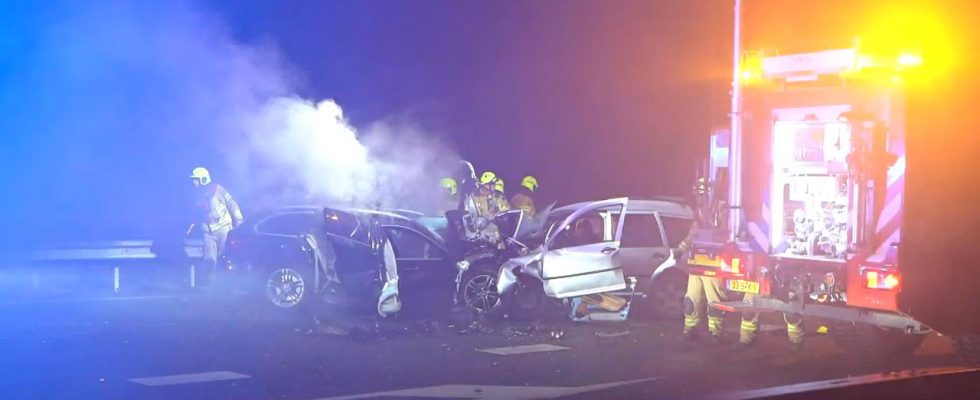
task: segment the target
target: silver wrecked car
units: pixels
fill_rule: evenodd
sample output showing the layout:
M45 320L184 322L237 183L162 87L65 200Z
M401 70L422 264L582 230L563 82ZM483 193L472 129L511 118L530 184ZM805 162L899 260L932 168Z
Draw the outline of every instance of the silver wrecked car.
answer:
M687 274L677 267L678 248L691 230L694 219L694 210L677 199L616 198L599 201L578 203L554 209L549 217L549 226L541 244L524 255L507 260L499 270L496 286L503 302L514 301L517 293L526 294L531 286L551 298L562 300L568 307L573 320L623 320L638 309L661 316L681 316Z

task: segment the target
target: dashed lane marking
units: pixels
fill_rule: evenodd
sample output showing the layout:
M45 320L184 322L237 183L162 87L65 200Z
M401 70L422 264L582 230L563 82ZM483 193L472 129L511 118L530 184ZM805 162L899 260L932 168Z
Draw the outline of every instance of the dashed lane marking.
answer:
M571 349L567 347L548 344L535 344L533 345L527 345L493 348L481 349L477 349L477 351L500 355L513 355L530 353L559 351Z
M655 377L650 378L574 387L518 386L472 385L443 385L391 391L370 393L346 396L324 398L318 400L340 400L371 399L391 397L402 398L408 397L466 399L505 400L544 399L561 397L617 387L653 381L662 378Z
M243 379L250 378L248 375L227 371L214 371L198 373L136 378L130 379L130 381L147 386L161 386L185 384Z

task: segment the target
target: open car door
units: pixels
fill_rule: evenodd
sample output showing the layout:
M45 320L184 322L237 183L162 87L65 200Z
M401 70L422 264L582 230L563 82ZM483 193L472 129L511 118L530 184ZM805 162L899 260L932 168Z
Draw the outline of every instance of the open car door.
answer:
M617 198L589 204L574 212L552 228L545 242L541 265L541 275L546 294L558 298L566 298L625 289L626 285L619 256L619 252L623 227L623 218L613 218L613 215L625 215L628 198Z

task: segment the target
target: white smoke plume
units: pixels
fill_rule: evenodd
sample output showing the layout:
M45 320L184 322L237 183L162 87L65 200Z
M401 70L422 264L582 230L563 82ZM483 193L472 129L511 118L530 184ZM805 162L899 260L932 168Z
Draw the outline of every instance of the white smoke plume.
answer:
M0 49L22 55L8 62L15 75L0 75L0 102L8 112L0 121L0 131L24 141L20 149L0 149L3 158L20 157L47 168L35 177L60 190L59 196L85 192L87 201L67 202L78 209L69 213L92 215L95 208L107 204L99 218L127 215L178 215L182 205L172 193L192 188L186 178L191 168L203 164L250 210L300 203L372 207L404 207L430 209L439 196L438 181L453 165L454 153L418 122L402 117L367 124L359 130L349 124L337 102L309 96L303 81L311 78L289 64L271 42L246 43L236 40L224 20L194 0L150 2L109 1L81 2L57 1L45 3L50 11L33 19L10 17L11 25L0 24L0 36L20 39L0 42ZM90 189L114 187L117 181L133 182L124 190L98 192ZM34 18L31 1L17 9ZM64 204L37 205L37 209L66 209ZM31 155L32 148L48 149L43 155Z
M226 155L241 178L250 182L252 197L260 206L269 207L284 201L307 204L330 204L361 207L409 208L427 212L438 212L445 203L436 184L439 178L450 174L457 159L452 150L416 124L402 119L392 119L376 122L359 131L348 123L339 104L329 99L316 102L298 97L274 97L264 102L258 111L241 119L242 136L235 143L243 144Z

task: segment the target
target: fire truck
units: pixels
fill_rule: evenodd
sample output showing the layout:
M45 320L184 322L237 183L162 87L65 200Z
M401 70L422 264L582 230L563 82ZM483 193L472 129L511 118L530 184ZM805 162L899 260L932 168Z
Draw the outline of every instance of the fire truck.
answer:
M912 353L930 331L953 337L955 349L971 363L980 362L980 306L978 270L974 266L980 256L980 188L976 176L980 150L979 130L968 122L977 113L974 86L936 80L927 85L915 84L925 65L922 53L863 54L859 43L851 47L790 55L743 54L737 62L731 127L713 131L699 189L701 226L687 259L687 269L693 274L719 277L730 293L746 293L745 300L716 303L712 307L729 312L784 312L827 321L832 338L848 353L885 356Z

